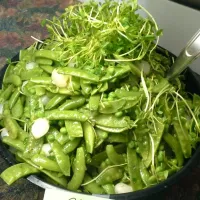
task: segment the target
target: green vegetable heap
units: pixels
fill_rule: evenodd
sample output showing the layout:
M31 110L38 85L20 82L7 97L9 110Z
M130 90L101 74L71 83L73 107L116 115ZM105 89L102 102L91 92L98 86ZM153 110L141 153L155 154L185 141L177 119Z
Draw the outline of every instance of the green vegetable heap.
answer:
M19 61L10 63L5 74L0 95L2 138L2 142L11 147L10 151L15 155L19 163L7 169L1 174L1 178L9 185L18 179L29 174L38 173L52 183L73 191L88 193L106 194L117 193L116 185L123 182L133 191L149 187L163 181L182 168L186 160L192 156L192 151L200 140L199 135L200 97L194 94L191 99L186 92L180 77L170 83L165 77L166 72L172 64L172 60L167 53L159 53L157 45L160 33L155 21L148 11L138 4L136 0L120 2L108 1L101 3L93 2L69 6L61 16L43 22L49 31L49 38L43 41L38 40L28 49L20 51ZM149 18L143 18L138 14L138 10L145 12Z

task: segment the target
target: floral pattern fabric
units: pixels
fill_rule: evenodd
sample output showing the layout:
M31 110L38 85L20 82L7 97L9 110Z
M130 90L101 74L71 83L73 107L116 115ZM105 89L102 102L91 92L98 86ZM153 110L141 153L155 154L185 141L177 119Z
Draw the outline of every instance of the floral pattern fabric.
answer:
M34 41L31 37L32 36L39 39L43 39L48 36L45 28L41 27L40 23L43 19L50 18L54 15L59 15L63 10L66 6L75 2L72 0L4 0L0 0L0 69L4 66L7 58L11 58L19 52L19 50L27 47L31 45ZM180 180L175 184L166 189L166 190L151 197L146 198L148 199L169 200L200 200L200 162L199 165L192 169L189 174ZM25 179L19 180L11 186L7 186L0 178L0 200L27 200L25 199L34 200L42 200L43 198L44 190L34 185ZM8 165L6 161L0 156L0 172L2 172Z

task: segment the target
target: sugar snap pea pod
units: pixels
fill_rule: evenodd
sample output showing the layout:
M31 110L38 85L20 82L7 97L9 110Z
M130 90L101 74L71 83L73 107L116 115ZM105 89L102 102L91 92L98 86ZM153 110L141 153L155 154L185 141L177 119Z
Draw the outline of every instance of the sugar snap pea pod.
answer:
M140 101L139 97L137 100L126 100L126 102L125 106L123 106L122 110L126 110L131 108L135 106L135 104L136 106L139 101Z
M91 95L94 95L98 93L102 93L106 91L107 89L108 91L108 82L102 82L98 84L97 85L95 89L94 87L91 93Z
M109 133L108 137L106 141L108 141L110 143L127 143L129 140L127 132L120 134L113 133Z
M57 72L61 74L69 75L77 77L84 79L89 80L93 82L97 82L99 81L99 77L96 75L89 72L88 71L76 68L72 68L68 67L63 68L59 67L58 69L57 67Z
M140 168L139 159L137 155L136 150L128 147L127 150L127 157L128 167L128 171L130 178L131 185L134 191L137 190L139 190L143 188L143 184L142 181L140 174Z
M114 166L116 167L113 167L107 168L107 170L98 177L96 181L98 185L99 184L100 185L111 184L115 181L121 179L123 176L123 169L119 167Z
M36 77L36 78L41 76L43 74L43 70L41 68L37 67L38 68L35 68L31 70L27 71L28 70L22 71L21 70L20 76L22 80L29 80L34 77Z
M136 77L141 77L141 71L137 66L130 62L129 62L125 64L128 64L131 70L131 72L132 74L138 76Z
M0 177L9 185L10 185L14 182L20 178L21 178L30 174L40 173L39 172L39 170L26 163L21 163L17 164L8 168L4 171L1 173Z
M61 172L61 170L59 166L56 161L52 160L48 158L44 155L40 154L35 154L32 158L31 156L31 161L37 165L45 169L52 171Z
M151 185L150 184L149 182L150 174L146 167L145 166L141 160L140 165L140 175L144 184L147 186Z
M39 58L43 58L50 59L56 61L60 61L60 59L61 59L64 52L62 51L55 51L47 50L41 49L43 50L39 50L35 52L35 55L36 59Z
M167 79L166 78L162 78L159 82L160 83L151 88L151 92L154 93L158 93L164 88L170 85Z
M60 110L72 110L77 108L81 106L85 103L85 98L80 96L76 96L78 97L74 97L71 99L67 99L62 105L57 108Z
M107 145L106 148L106 152L109 159L113 164L121 164L125 163L125 159L124 159L123 155L117 153L114 148L113 145Z
M66 120L65 121L65 126L67 130L69 136L72 137L83 137L83 129L81 124L82 123L78 121Z
M16 125L18 129L18 135L17 139L19 139L21 141L25 141L26 138L28 138L29 134L21 128L17 122L16 121Z
M106 127L119 128L132 128L133 124L133 121L129 119L131 118L127 116L119 117L115 117L114 115L110 114L102 114L97 116L93 119L95 119L95 123L98 125Z
M57 93L66 95L71 96L75 96L80 95L80 92L78 91L76 91L71 88L57 88L59 89L55 92L53 93ZM49 91L51 91L50 89Z
M31 134L29 134L29 138L28 136L25 147L25 152L24 150L23 155L25 158L29 158L35 155L36 154L38 154L41 150L42 146L44 142L44 138L42 137L38 139L35 139L33 135Z
M29 159L24 158L21 152L17 152L17 156L21 159L23 160L27 163L34 167L45 174L49 177L54 181L60 185L66 188L67 186L67 181L66 177L62 176L59 176L60 172L59 173L51 171L46 170L44 169L40 169L42 168L38 166Z
M70 176L70 161L69 156L65 154L62 150L62 146L56 141L52 142L51 141L51 146L55 156L57 163L59 166L62 172L65 176Z
M30 78L30 81L37 84L49 85L52 84L52 80L51 77L46 77L42 76L44 77L39 76L41 77L36 77Z
M113 75L108 72L107 71L106 75L99 79L101 80L98 81L103 82L104 82L115 78L123 75L129 72L130 72L130 67L129 65L125 65L121 66L119 65L115 67L115 70Z
M70 190L75 191L78 189L83 181L85 174L86 167L85 162L85 156L84 149L83 147L79 147L78 149L77 147L75 162L74 167L75 165L74 173L72 177L72 178L68 184L67 188Z
M3 120L5 128L8 130L9 137L13 138L11 139L16 139L18 135L18 127L16 126L16 122L11 116L7 115L5 116L4 116Z
M12 147L13 147L18 150L23 152L25 148L24 143L18 139L13 139L9 137L3 137L2 139L3 143L4 143Z
M102 102L101 103L99 106L99 112L104 114L108 114L115 113L121 109L122 109L122 108L126 103L127 102L123 99L117 99L117 100Z
M63 110L62 111L58 110L52 110L48 111L45 111L44 114L45 118L49 120L70 120L79 121L83 122L87 120L89 118L86 115L77 111L73 111Z
M40 65L38 66L46 72L50 74L52 74L52 73L54 69L54 67L47 65Z
M89 164L98 168L103 161L107 158L107 154L106 151L103 151L99 153L94 155L92 158L92 160ZM121 144L114 146L115 151L118 153L125 153L126 151L126 145L124 144Z
M92 88L91 84L87 83L86 80L82 79L80 79L80 82L81 90L84 96L85 94L86 96L90 94L91 94Z
M8 76L3 80L3 83L7 84L10 83L16 86L17 87L21 86L22 82L20 77L18 75L12 74Z
M92 194L104 194L104 189L95 182L92 182L88 184L83 186L85 190ZM84 179L84 183L88 182L89 181L93 179L86 173Z
M87 152L92 154L94 149L95 139L95 132L93 127L92 124L86 121L86 122L83 123L83 130L84 136L86 147Z
M104 184L106 185L102 185L102 188L105 190L106 194L115 194L115 192L114 185L112 184Z
M98 110L100 99L100 94L95 94L97 95L90 96L89 101L89 106L90 110L91 110L94 111L92 110L97 111Z
M184 158L182 150L180 144L175 137L174 137L170 134L169 133L165 133L163 136L163 137L165 141L170 147L175 154L178 164L178 166L182 166L184 161Z
M139 98L142 94L142 92L138 91L130 91L132 90L128 91L124 89L116 89L115 91L115 95L119 98L123 98L131 100L135 100Z
M13 91L14 87L13 83L12 85L11 83L0 95L0 102L3 102L7 100L7 98L8 100L11 95Z
M18 87L13 93L10 98L8 102L10 110L12 108L17 101L20 95L20 91Z
M63 150L64 153L67 154L75 150L78 146L81 140L81 138L76 138L71 141L69 141L64 145Z
M45 95L46 91L46 89L42 87L36 87L35 90L36 91L36 95L41 97L41 96Z
M50 130L48 132L49 135L52 134L58 142L62 145L66 144L65 143L70 141L70 139L68 134L63 134L56 129L57 128L50 128Z
M18 98L17 102L15 103L11 110L11 113L13 117L18 118L19 118L23 115L24 109L21 98Z
M96 127L104 131L114 133L121 133L129 129L128 127L124 127L120 128L122 127L118 128L106 127L107 126L96 125Z
M37 58L36 57L35 62L41 65L52 65L53 61L51 59L43 58Z
M192 153L191 149L191 145L188 132L187 131L185 128L181 127L180 123L178 121L174 121L173 123L175 131L179 141L184 157L187 158L191 157L191 153Z
M45 107L45 109L50 109L54 108L65 99L68 97L66 95L58 94L54 96L48 101L48 102Z

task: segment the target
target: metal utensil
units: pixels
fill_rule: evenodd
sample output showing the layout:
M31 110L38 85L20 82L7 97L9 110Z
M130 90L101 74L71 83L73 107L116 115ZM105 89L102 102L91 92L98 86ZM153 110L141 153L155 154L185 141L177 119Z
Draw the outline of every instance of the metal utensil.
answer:
M187 68L189 64L200 56L200 28L197 32L191 39L186 46L181 52L180 54L175 61L167 74L167 78L170 79L174 78L178 75L185 69Z

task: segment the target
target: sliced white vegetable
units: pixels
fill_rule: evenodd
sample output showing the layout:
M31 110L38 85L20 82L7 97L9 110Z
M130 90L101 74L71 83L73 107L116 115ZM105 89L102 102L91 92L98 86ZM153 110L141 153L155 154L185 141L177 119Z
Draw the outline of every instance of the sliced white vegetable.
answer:
M50 98L48 96L44 95L40 98L43 105L45 105L49 102Z
M38 64L34 62L30 62L26 64L26 69L29 70L30 70L36 67L37 65Z
M149 63L146 61L141 61L137 63L137 64L140 69L141 70L142 70L145 75L148 75L150 72L151 67Z
M3 114L3 104L0 104L0 114Z
M118 194L132 192L133 190L131 186L124 183L119 183L115 185L114 190L115 188L115 193Z
M47 144L43 144L41 151L47 156L49 156L51 151L51 149L52 149L50 144L46 143Z
M33 135L36 139L40 138L45 135L48 131L50 126L49 123L49 121L47 119L43 118L39 118L35 120L32 126L31 131Z
M58 70L54 69L51 76L52 80L52 83L56 85L58 87L66 87L70 78L70 76L57 73L57 71Z
M9 136L8 131L6 128L3 128L1 131L1 138L8 136Z

